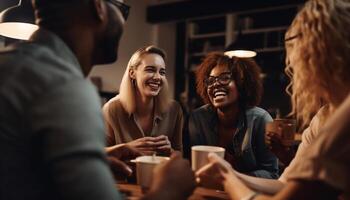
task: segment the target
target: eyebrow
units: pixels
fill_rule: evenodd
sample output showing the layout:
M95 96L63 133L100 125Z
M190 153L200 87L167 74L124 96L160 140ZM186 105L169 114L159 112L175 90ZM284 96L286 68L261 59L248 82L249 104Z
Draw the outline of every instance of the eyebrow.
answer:
M145 66L145 68L157 68L157 67L152 65L149 65ZM166 70L165 67L166 66L162 67L161 66L160 70Z

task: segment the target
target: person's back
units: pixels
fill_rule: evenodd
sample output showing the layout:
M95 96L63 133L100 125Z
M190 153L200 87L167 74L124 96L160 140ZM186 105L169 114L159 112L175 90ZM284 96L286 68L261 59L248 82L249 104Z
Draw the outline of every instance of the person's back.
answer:
M137 152L126 145L114 148L110 155L106 155L104 149L104 126L102 118L100 101L94 87L83 77L88 75L93 65L110 63L116 61L118 44L128 12L129 7L120 0L111 1L97 0L33 0L36 17L36 22L40 27L31 38L31 42L0 50L0 198L8 200L23 200L57 199L88 200L121 199L108 164L115 170L127 170L127 165L121 160L132 156L136 156ZM163 174L155 177L154 185L144 199L163 199L164 195L169 195L169 199L184 199L190 195L194 187L194 176L188 163L177 155L173 155L169 162L160 167L158 173ZM173 176L168 171L182 172ZM178 186L179 180L186 182ZM175 185L174 189L170 191L164 188L171 188Z
M103 124L100 114L98 97L93 87L85 80L77 60L71 51L58 37L51 33L39 31L35 37L33 43L23 43L4 49L0 51L0 173L1 199L75 199L83 196L69 196L75 194L83 194L76 191L83 190L87 191L92 187L100 187L101 191L97 193L89 192L90 199L96 199L112 195L118 199L118 193L113 190L106 192L113 184L107 163L105 161L104 149ZM94 184L86 184L81 181L89 182L89 176L95 176L89 172L98 173L102 176L100 180L94 180ZM86 180L78 179L80 175L86 175ZM110 194L111 191L116 193Z

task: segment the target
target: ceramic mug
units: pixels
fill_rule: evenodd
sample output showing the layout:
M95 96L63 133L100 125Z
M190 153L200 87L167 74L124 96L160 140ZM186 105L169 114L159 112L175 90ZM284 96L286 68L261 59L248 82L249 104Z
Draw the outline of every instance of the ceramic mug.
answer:
M214 153L223 158L224 158L225 153L225 149L221 147L214 146L198 145L196 146L192 146L191 151L192 169L192 170L196 171L205 165L209 162L208 158L208 154L210 153Z

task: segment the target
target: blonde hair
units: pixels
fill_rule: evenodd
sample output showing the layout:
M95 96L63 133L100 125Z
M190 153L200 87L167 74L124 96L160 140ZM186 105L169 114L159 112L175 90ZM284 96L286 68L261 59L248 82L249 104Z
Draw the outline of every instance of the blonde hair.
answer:
M126 112L130 114L136 112L136 85L132 83L132 79L130 78L129 71L131 69L137 69L141 62L142 58L145 54L157 54L161 56L165 61L166 57L165 51L161 49L152 45L150 46L146 46L139 49L132 55L129 61L121 82L118 96L122 105ZM168 84L166 79L163 83L162 89L156 97L155 102L156 106L159 108L160 112L165 112L168 107L170 103Z
M350 4L349 0L310 0L305 5L298 13L286 34L287 63L289 58L293 66L287 65L286 72L291 78L291 82L287 90L291 93L292 99L292 114L295 114L298 120L304 125L308 124L313 116L322 105L329 104L332 106L337 106L336 99L343 93L348 92L350 76ZM291 41L287 41L289 37Z

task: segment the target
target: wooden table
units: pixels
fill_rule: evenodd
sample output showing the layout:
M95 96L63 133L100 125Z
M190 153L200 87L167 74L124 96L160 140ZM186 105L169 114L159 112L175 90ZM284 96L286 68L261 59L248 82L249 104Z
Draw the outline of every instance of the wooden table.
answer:
M229 198L227 194L225 192L216 190L209 189L201 187L197 187L189 198L189 200L228 200ZM119 190L125 197L125 199L129 200L133 200L138 198L142 196L143 194L140 186L134 184L124 183L118 183L116 185Z

